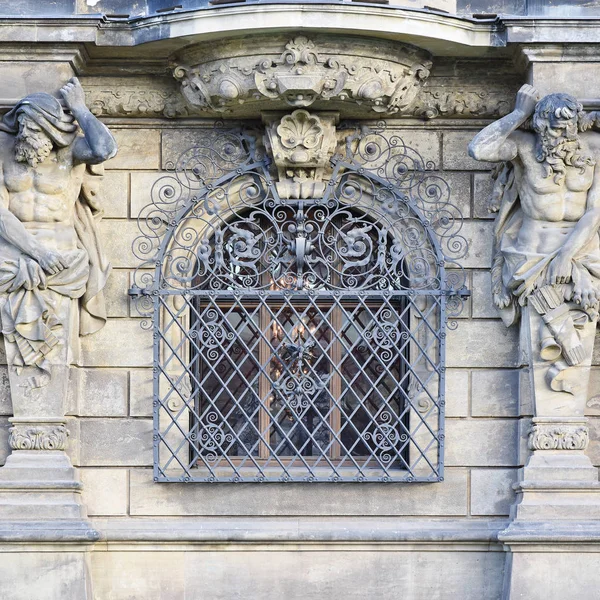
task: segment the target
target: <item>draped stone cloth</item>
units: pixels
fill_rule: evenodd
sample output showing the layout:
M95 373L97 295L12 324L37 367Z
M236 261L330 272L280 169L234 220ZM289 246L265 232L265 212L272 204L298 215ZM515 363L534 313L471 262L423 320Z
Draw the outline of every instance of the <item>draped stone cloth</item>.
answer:
M110 265L105 256L99 238L97 225L102 213L98 194L103 172L103 165L86 165L80 193L74 209L74 227L78 241L76 250L61 252L68 262L70 267L54 275L46 275L45 285L32 288L30 274L33 260L16 249L3 258L0 268L0 293L7 296L1 312L2 332L8 340L15 343L18 349L17 367L35 365L47 372L46 357L58 342L57 329L68 324L61 322L54 309L53 293L79 300L79 335L89 335L101 329L107 320L103 290L110 270ZM72 116L65 114L58 100L45 94L33 94L21 100L3 119L0 130L16 135L19 127L18 119L21 114L25 114L36 122L51 138L55 146L62 148L72 144L77 134L77 126Z

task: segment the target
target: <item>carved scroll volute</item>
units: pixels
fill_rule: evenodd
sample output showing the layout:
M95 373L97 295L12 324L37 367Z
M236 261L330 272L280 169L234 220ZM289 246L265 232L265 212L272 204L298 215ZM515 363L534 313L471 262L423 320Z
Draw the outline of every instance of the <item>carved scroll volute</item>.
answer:
M262 117L266 124L265 144L273 157L278 173L277 189L281 198L309 198L321 196L325 187L323 177L336 148L336 132L335 127L338 117L336 113L311 113L301 108L283 117L265 112Z

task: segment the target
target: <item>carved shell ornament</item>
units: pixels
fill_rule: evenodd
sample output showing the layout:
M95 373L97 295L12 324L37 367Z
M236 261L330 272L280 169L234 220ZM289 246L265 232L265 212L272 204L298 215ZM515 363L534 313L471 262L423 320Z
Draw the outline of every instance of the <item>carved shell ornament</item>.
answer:
M200 45L185 50L174 59L173 75L180 83L181 92L191 112L202 112L248 114L265 108L265 101L269 101L269 109L304 108L313 105L331 110L340 110L349 104L364 111L386 114L400 114L408 111L429 74L432 63L428 53L411 45L380 40L375 44L367 39L320 35L313 40L302 35L289 39L274 36L267 38L256 37L245 41L242 55L238 46L225 42L214 44L210 47Z

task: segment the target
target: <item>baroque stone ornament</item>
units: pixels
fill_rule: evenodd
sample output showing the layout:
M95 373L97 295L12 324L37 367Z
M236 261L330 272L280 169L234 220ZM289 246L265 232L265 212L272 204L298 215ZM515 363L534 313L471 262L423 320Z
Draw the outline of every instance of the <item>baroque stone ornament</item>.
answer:
M530 450L585 450L589 442L589 434L588 429L583 423L575 424L535 423L532 427L529 436L529 441L528 445Z
M428 53L413 46L380 40L377 45L369 44L359 38L346 39L332 36L317 36L314 40L303 36L291 38L262 38L248 43L244 52L231 44L215 44L210 48L202 46L183 51L174 61L174 77L181 82L181 93L194 110L220 113L237 112L242 105L271 102L278 108L287 106L302 108L325 103L336 105L350 103L364 107L374 113L401 114L412 104L423 83L429 76L432 63Z
M267 124L265 142L277 168L279 181L275 184L281 198L310 198L322 195L326 185L322 178L337 145L335 126L337 115L328 113L319 116L299 108L291 114L281 117L266 114L262 116Z
M22 424L18 425L14 424L9 430L9 445L14 450L39 450L48 451L65 449L69 432L64 425L40 425Z
M104 326L106 319L103 291L110 269L99 242L97 221L101 213L100 183L103 173L101 163L115 155L117 148L112 133L86 108L84 92L78 80L73 78L60 91L69 112L63 109L57 98L45 93L34 93L21 100L4 116L0 126L0 196L3 200L0 210L0 317L7 359L13 412L10 445L15 450L63 450L67 434L64 425L65 405L71 365L77 360L79 353L79 337L94 333Z
M600 199L591 190L600 184L600 135L594 131L598 113L585 113L581 104L568 94L551 94L538 101L538 93L532 86L524 85L518 93L515 111L487 127L474 138L469 147L470 154L476 159L502 163L497 172L489 209L497 212L492 269L492 289L494 301L506 325L526 320L530 359L539 374L543 372L545 383L535 382L536 395L546 389L578 396L585 395L600 300Z

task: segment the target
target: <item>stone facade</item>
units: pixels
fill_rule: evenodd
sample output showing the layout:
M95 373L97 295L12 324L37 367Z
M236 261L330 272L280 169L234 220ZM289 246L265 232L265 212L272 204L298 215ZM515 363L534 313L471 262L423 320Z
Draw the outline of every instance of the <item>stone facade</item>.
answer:
M525 2L439 3L459 17L406 2L378 5L226 5L200 9L191 1L182 9L158 14L152 1L54 3L45 15L19 17L38 5L24 0L15 4L14 14L0 17L0 70L5 78L0 107L5 114L26 95L43 91L55 96L74 75L80 78L88 107L112 132L119 152L104 163L100 233L112 270L105 288L107 323L100 331L82 338L80 356L69 368L63 413L47 416L51 421L17 420L4 344L0 350L0 463L0 525L0 598L123 600L142 597L172 599L342 598L481 599L595 597L600 583L595 565L600 547L600 502L596 467L600 466L600 349L590 353L589 386L579 410L557 422L539 419L537 385L519 326L505 327L491 294L494 222L488 210L494 164L470 157L467 146L478 132L512 111L516 92L526 82L543 93L572 93L589 112L598 108L595 71L600 58L596 42L600 24L594 2L576 3L589 18L579 21L549 2L537 13L566 18L553 20L526 14ZM281 197L300 198L292 169L314 169L313 192L327 183L330 156L344 119L372 126L381 118L443 176L463 217L468 252L461 260L471 294L446 338L444 480L433 483L155 483L153 468L153 330L143 328L130 290L140 261L131 248L139 234L137 216L150 199L152 186L195 141L210 137L219 121L270 132L277 148L277 118L294 113L298 121L313 113L322 114L323 146L307 159L292 158L299 145L281 148L274 165ZM362 66L378 76L365 87L352 78ZM508 15L472 18L465 11ZM131 20L113 15L115 11L146 17ZM580 458L562 463L561 450ZM22 452L18 466L11 451ZM406 84L396 94L398 77Z

